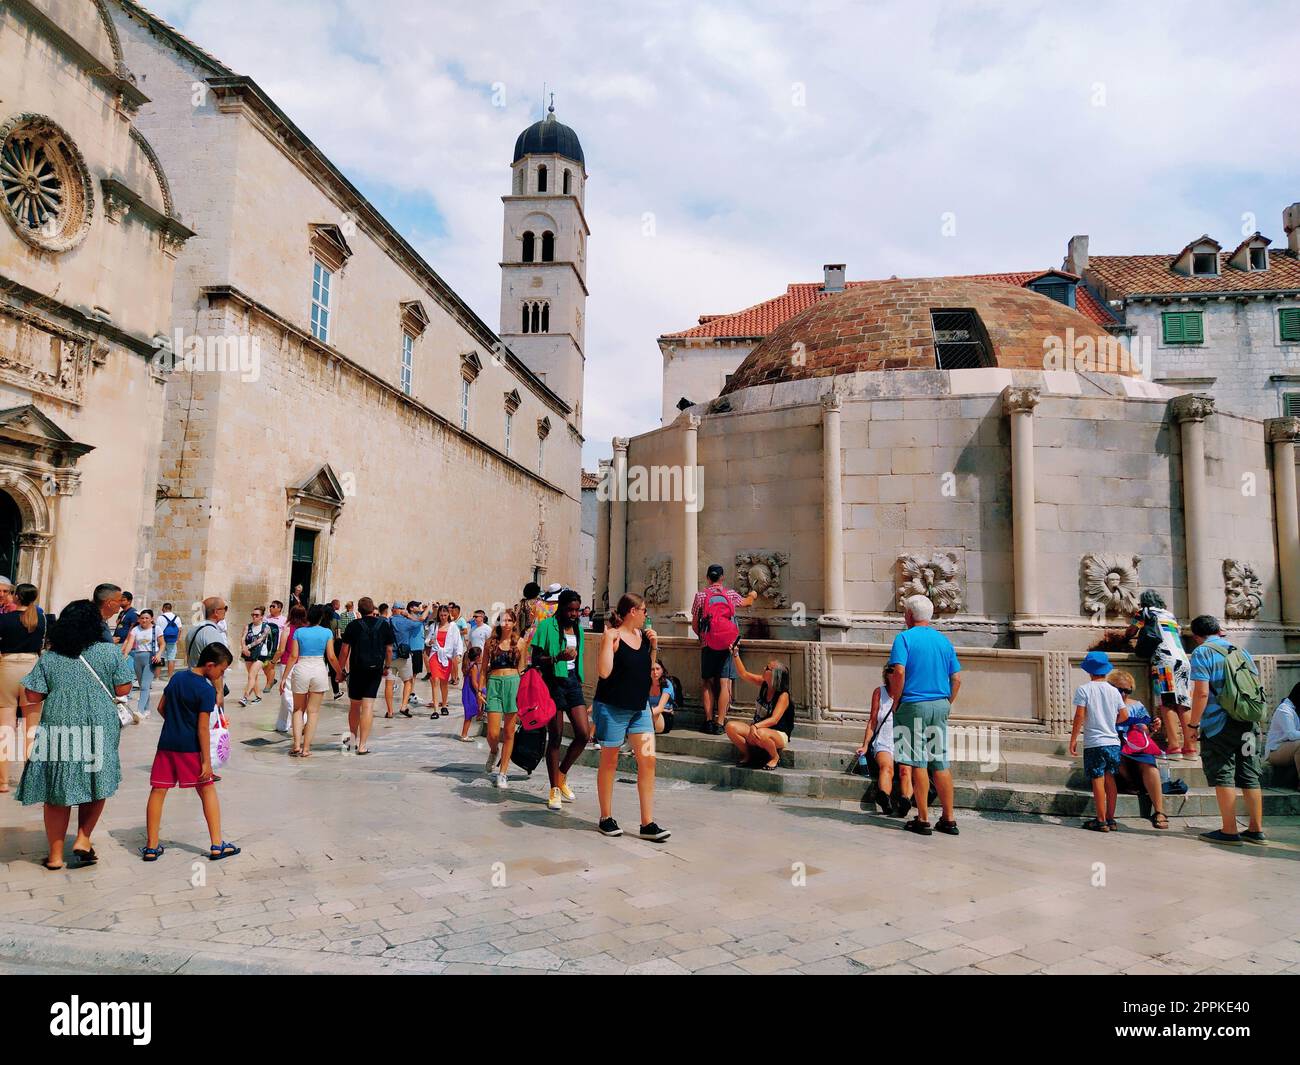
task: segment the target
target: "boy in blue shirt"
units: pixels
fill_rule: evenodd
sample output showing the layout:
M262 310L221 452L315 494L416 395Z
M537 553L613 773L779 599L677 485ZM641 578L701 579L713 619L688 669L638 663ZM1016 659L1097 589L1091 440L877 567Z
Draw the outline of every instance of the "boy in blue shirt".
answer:
M200 798L211 841L209 860L218 860L239 854L241 849L222 839L219 804L214 784L219 779L212 770L210 718L216 707L216 689L233 658L224 643L210 643L200 653L196 665L179 673L168 682L157 710L163 723L151 772L151 790L146 809L147 845L140 850L144 861L155 861L165 852L159 841L162 811L167 791L173 787L196 788Z

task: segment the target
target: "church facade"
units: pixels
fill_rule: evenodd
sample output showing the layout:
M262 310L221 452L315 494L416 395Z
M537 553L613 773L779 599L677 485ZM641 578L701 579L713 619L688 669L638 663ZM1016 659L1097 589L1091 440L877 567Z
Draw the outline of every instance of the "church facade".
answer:
M49 27L50 48L65 46L68 26L98 27L104 53L121 65L132 133L149 149L104 170L138 184L119 230L149 249L97 250L85 271L87 308L104 302L98 291L116 282L141 305L128 342L119 337L125 311L115 312L102 368L85 370L83 392L96 382L106 398L81 403L103 421L82 428L65 401L37 400L38 410L72 441L57 453L83 469L79 517L89 541L50 532L58 563L48 594L56 606L105 578L131 588L139 601L191 610L205 595L224 595L241 624L248 609L303 583L311 598L452 598L471 608L514 599L524 581L576 581L580 566L582 339L586 228L581 209L587 175L577 137L550 114L519 137L506 198L501 331L486 324L260 88L130 0L32 1L29 23ZM108 144L136 143L116 131L81 128L71 137L88 157ZM23 78L40 84L59 80L18 55ZM46 256L35 269L56 287L65 264ZM536 188L538 167L558 169L557 180ZM525 256L525 227L535 226L531 263ZM100 549L105 529L114 533L112 553Z

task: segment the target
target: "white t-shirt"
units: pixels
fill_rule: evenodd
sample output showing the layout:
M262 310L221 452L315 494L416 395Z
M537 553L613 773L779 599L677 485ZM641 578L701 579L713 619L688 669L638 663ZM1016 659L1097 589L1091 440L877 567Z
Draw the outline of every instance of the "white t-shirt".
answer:
M880 695L879 710L876 721L876 730L873 734L869 749L869 754L874 755L882 751L892 756L894 752L894 739L893 732L896 720L892 714L886 718L893 706L893 702L886 685L881 685L879 689Z
M147 651L151 654L156 655L162 642L162 626L156 626L152 628L145 628L137 626L131 630L134 636L133 651Z
M471 629L469 640L471 647L476 647L481 651L483 650L491 632L491 625L483 624Z
M1288 698L1283 700L1275 710L1271 721L1266 743L1265 754L1270 754L1284 743L1300 740L1300 715L1291 700Z
M1105 681L1084 683L1077 688L1074 694L1073 705L1085 707L1085 717L1082 733L1082 744L1084 748L1115 746L1120 744L1116 725L1118 713L1124 708L1123 698L1115 687Z

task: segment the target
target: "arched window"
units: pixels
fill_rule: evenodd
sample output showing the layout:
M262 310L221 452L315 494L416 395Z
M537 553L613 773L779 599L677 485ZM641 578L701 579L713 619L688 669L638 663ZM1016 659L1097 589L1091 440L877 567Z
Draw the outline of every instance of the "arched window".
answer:
M539 304L533 303L531 311L531 332L536 333L540 331L540 311Z
M542 234L542 251L541 262L550 262L554 261L554 233L547 231Z
M543 302L541 313L541 332L545 333L549 333L549 304Z
M522 306L522 317L521 332L525 333L529 332L529 312L530 308L528 303L524 303Z
M563 175L563 193L567 195L571 194L571 171L565 168Z
M545 165L539 165L537 173L537 191L540 193L547 191L547 169Z
M523 234L522 243L522 261L528 263L533 262L535 253L535 237L533 231L528 231Z

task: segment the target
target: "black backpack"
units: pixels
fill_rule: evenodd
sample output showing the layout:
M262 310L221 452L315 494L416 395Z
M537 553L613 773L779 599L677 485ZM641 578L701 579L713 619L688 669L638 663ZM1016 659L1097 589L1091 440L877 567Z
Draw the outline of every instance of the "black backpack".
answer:
M357 623L363 636L354 643L352 653L358 665L367 669L377 669L384 665L385 658L383 633L387 620L377 615L371 618L358 619Z

